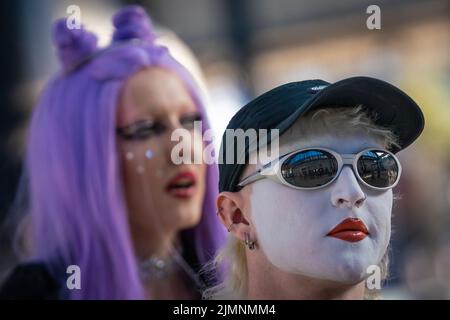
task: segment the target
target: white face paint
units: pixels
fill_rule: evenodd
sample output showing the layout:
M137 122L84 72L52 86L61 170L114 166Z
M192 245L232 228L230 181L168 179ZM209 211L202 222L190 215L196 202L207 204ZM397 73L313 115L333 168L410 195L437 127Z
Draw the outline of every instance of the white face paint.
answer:
M251 215L256 231L258 242L270 262L283 271L315 278L350 284L355 284L367 277L366 271L368 266L379 264L388 247L391 229L391 214L393 197L391 189L386 191L375 191L359 183L350 166L344 166L340 175L331 185L317 190L307 191L294 189L268 179L263 179L253 183L250 197ZM304 141L287 142L280 145L280 155L306 147L322 147L331 149L339 153L357 153L368 147L381 147L375 140L359 135L350 135L346 137L326 136L317 136ZM360 242L349 242L326 235L340 222L349 217L362 219L370 234ZM355 206L349 207L347 203L337 204L339 198L354 202L365 195L366 199L359 208Z

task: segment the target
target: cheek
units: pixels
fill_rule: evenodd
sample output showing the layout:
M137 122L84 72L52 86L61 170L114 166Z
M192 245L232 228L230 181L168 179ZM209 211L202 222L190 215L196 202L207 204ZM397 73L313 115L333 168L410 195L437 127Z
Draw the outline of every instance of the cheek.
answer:
M210 162L205 162L204 156L203 154L205 149L205 145L202 137L202 133L196 129L191 132L191 140L190 149L191 155L190 159L194 165L196 170L198 174L198 179L197 184L199 188L199 194L200 198L203 198L205 189L206 182L207 164Z
M254 221L259 233L265 233L269 232L273 233L275 229L280 227L284 229L283 222L292 217L287 207L292 206L292 199L289 200L286 193L282 193L281 186L273 186L271 182L267 180L263 180L253 185L253 188L251 198L251 204L252 218Z
M192 130L191 133L191 142L192 140L191 147L191 154L193 157L194 163L199 163L198 159L199 160L203 160L204 142L203 143L202 133L198 130Z
M378 247L379 255L383 255L389 243L391 234L391 224L392 208L393 200L392 189L382 193L374 196L369 196L367 200L367 210L368 214L367 219L371 221L372 227L371 233L373 233L373 239Z
M324 192L317 192L313 193L306 191L297 190L283 186L268 179L266 179L254 184L251 196L252 219L254 220L258 234L264 232L266 234L270 233L280 239L288 239L292 240L307 239L311 237L316 237L322 228L321 225L324 221L323 211L329 201L329 196Z
M251 197L251 204L252 220L255 226L258 241L270 262L281 269L287 271L292 271L299 263L293 257L293 252L305 254L314 250L313 244L318 230L317 221L314 217L321 212L319 207L322 202L315 198L311 199L310 195L304 192L284 187L271 181L266 179L259 182L253 185L253 191ZM266 196L270 193L270 197Z
M124 187L130 201L137 203L142 203L144 199L148 198L149 189L156 193L160 188L155 187L162 184L164 172L164 159L162 147L155 141L140 141L136 142L122 143L119 154L124 182ZM157 201L157 197L151 201Z
M199 176L198 182L197 182L203 194L204 194L207 182L207 170L208 166L206 164L202 163L197 165L196 165L198 170Z

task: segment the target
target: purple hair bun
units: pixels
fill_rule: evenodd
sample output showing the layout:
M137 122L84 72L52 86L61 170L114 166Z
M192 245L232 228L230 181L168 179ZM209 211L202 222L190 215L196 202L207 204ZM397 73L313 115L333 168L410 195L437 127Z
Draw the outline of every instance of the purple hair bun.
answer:
M78 29L69 29L66 22L66 18L57 20L54 24L52 32L54 44L57 48L59 58L62 64L65 69L70 67L82 60L97 50L97 37L92 33L86 30L82 27Z
M153 27L150 19L143 8L139 6L135 5L131 5L123 8L116 13L113 18L113 24L116 29L113 35L113 41L124 41L132 39L138 39L143 40L150 43L155 40L155 36L153 31Z

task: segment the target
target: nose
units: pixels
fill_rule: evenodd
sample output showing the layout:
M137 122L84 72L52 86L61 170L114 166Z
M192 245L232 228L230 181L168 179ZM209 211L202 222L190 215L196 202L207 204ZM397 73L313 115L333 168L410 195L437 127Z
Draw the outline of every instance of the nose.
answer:
M362 206L366 198L365 194L361 188L357 179L351 167L347 166L344 166L339 176L333 184L333 189L331 195L331 202L334 207L346 207L350 209L354 207L358 208Z

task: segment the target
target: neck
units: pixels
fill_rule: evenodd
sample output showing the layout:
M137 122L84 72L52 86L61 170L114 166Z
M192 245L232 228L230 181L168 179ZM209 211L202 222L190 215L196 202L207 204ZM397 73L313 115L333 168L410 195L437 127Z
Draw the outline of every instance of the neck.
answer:
M170 255L170 253L175 243L176 239L176 231L154 232L138 232L135 230L132 231L132 237L137 258L141 260L146 259L153 255L154 255L161 259L167 259Z
M247 294L249 299L264 299L279 300L283 299L300 300L349 299L363 299L365 288L364 281L354 285L350 285L333 282L326 280L316 279L296 274L288 273L281 270L272 265L267 259L262 252L253 252L247 253L248 269L248 281Z

